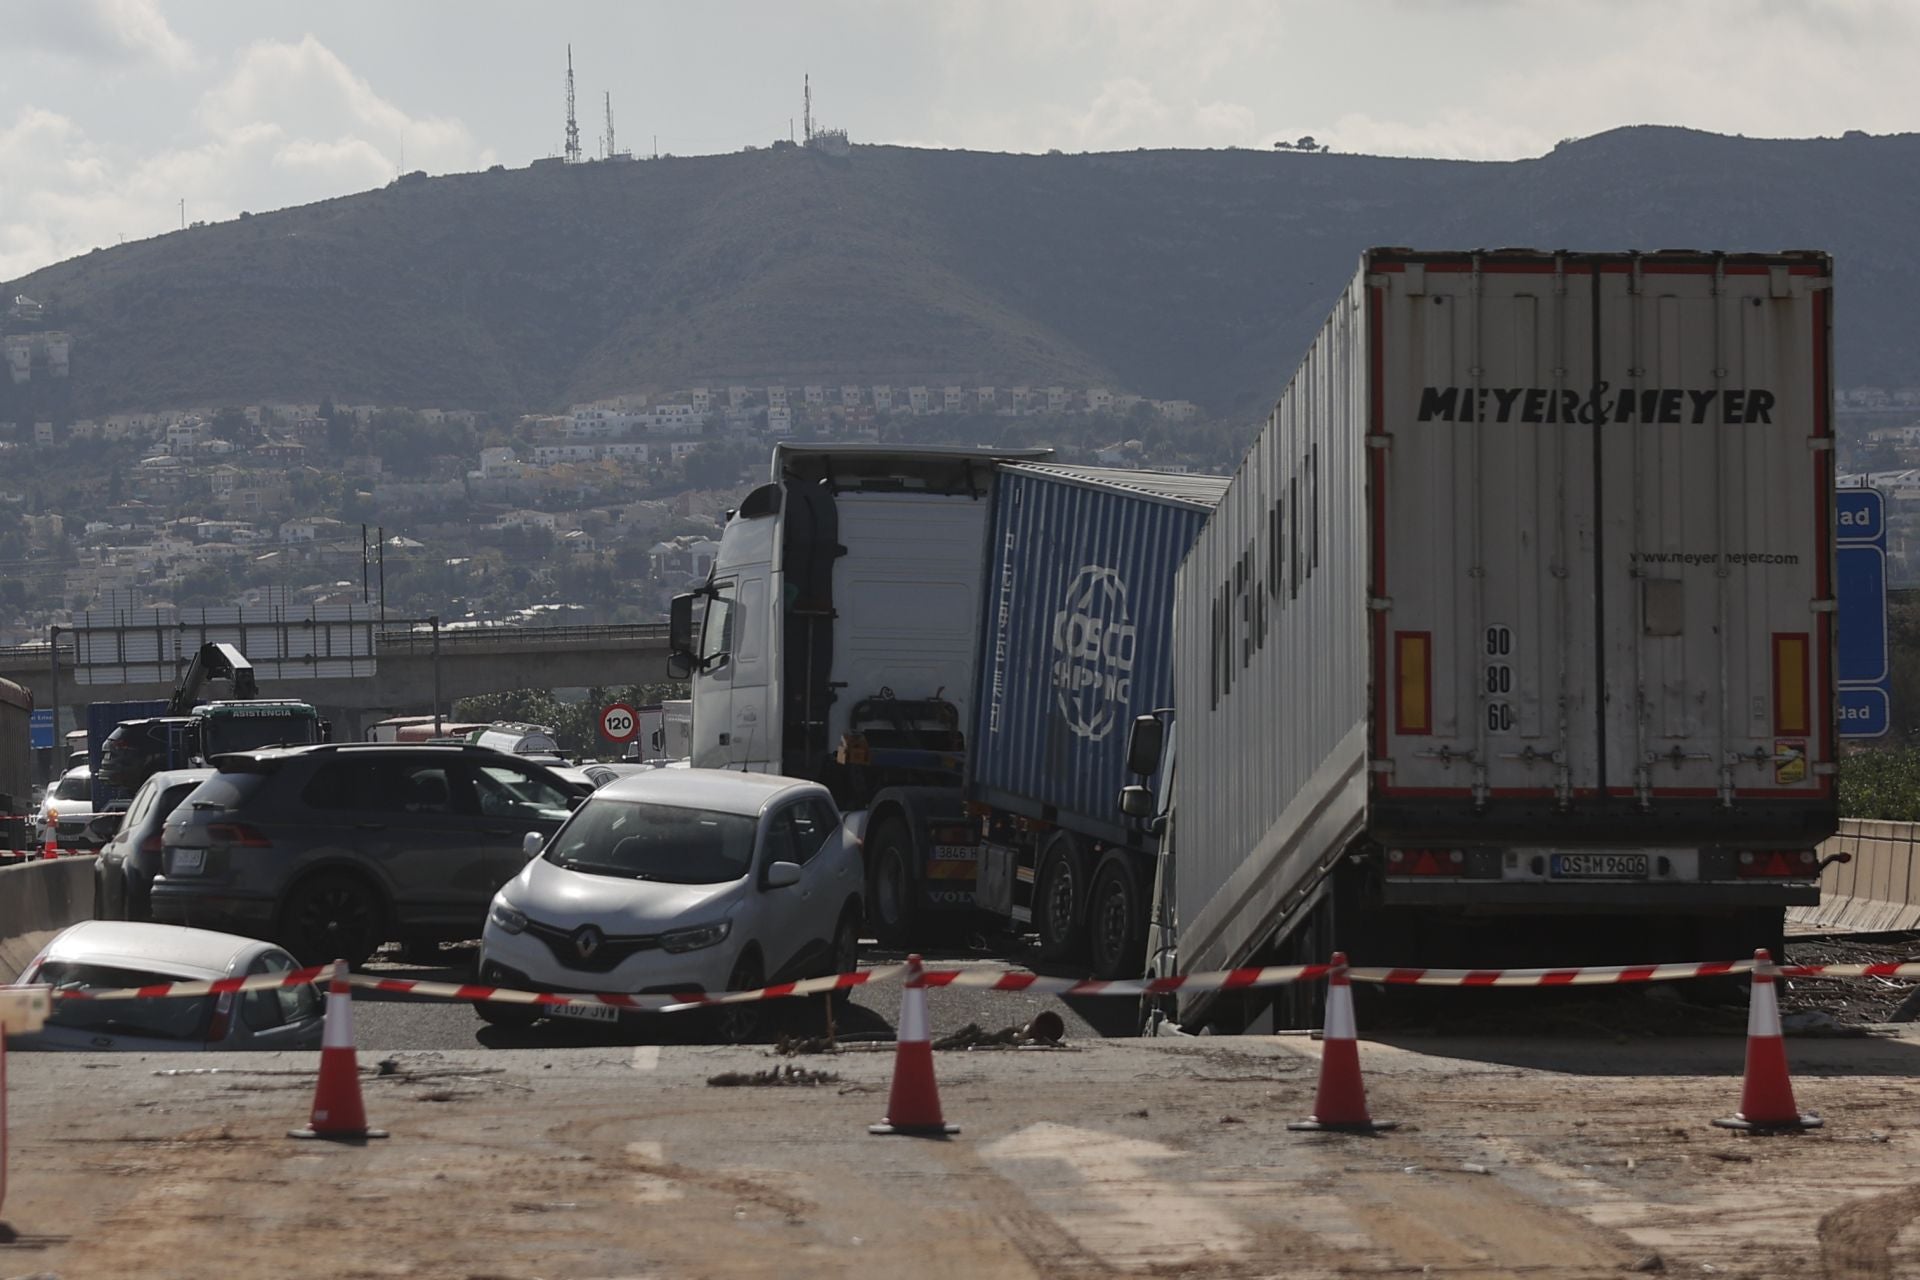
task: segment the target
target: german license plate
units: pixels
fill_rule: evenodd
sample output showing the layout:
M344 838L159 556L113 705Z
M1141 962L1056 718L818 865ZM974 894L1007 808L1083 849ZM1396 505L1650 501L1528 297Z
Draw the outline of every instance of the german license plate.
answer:
M1646 854L1593 853L1589 854L1556 854L1552 856L1551 871L1553 876L1569 878L1605 878L1646 879L1648 874L1648 863Z
M547 1006L547 1012L551 1016L579 1020L611 1023L617 1021L619 1010L616 1006L595 1002L575 1002L564 1004Z

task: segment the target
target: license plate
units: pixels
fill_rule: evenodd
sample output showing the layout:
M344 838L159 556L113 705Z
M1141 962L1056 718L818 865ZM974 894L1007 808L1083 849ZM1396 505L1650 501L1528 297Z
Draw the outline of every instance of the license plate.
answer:
M1551 870L1553 876L1571 878L1611 878L1646 879L1648 874L1647 856L1643 854L1596 853L1592 854L1555 854L1552 859Z
M179 849L172 853L168 864L171 871L176 874L198 874L203 868L205 851L201 849Z
M937 844L932 847L931 854L932 859L942 861L966 861L975 859L979 851L979 846L971 845Z
M610 1023L618 1020L619 1010L616 1006L596 1002L577 1002L566 1004L547 1006L547 1013L551 1016L586 1021L606 1022Z

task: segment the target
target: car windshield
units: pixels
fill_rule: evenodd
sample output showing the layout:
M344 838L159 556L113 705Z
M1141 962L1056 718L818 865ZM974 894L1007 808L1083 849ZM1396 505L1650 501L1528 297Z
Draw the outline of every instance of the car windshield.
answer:
M630 801L591 799L558 834L543 856L558 866L587 873L682 884L716 884L744 878L751 866L757 825L755 816Z
M55 788L54 799L68 801L91 800L91 781L85 777L68 777L62 779Z
M195 1042L204 1041L213 1009L214 996L193 998L105 1000L54 999L47 1021L49 1025L100 1034ZM50 961L42 966L35 980L59 990L98 990L137 987L182 981L175 977L143 971L76 962Z

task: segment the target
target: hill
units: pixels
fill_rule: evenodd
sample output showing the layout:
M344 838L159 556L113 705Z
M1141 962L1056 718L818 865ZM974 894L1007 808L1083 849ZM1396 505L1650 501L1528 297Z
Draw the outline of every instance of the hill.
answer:
M791 147L719 156L406 178L382 189L95 251L4 286L47 302L73 338L71 412L282 399L497 408L544 408L626 390L778 380L1102 384L1234 413L1257 410L1278 391L1364 246L1827 249L1839 257L1838 370L1841 383L1920 383L1920 247L1920 135L1765 141L1650 127L1615 130L1519 163L1473 163L1323 154L1170 151L1034 156L859 147L843 158Z

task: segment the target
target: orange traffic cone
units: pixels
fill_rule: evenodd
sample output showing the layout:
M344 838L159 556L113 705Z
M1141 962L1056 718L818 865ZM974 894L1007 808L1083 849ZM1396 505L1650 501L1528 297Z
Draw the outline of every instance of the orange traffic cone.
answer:
M343 960L335 961L328 991L319 1074L309 1127L288 1132L290 1137L353 1140L388 1137L387 1131L368 1128L359 1081L353 1026L351 993L347 981L347 963Z
M1741 1107L1734 1117L1713 1120L1715 1126L1748 1131L1771 1132L1819 1128L1824 1122L1819 1116L1799 1113L1791 1088L1775 989L1776 969L1767 950L1755 951Z
M56 859L59 855L59 850L57 846L56 824L50 819L44 833L41 855L43 860Z
M960 1132L959 1127L944 1123L935 1079L921 956L909 955L902 1009L896 1036L896 1058L886 1118L879 1124L869 1126L870 1134L939 1137Z
M1332 955L1322 1045L1322 1065L1313 1112L1307 1120L1288 1123L1289 1130L1304 1131L1372 1132L1394 1128L1398 1122L1375 1122L1369 1115L1359 1066L1356 1027L1345 953L1337 952Z

